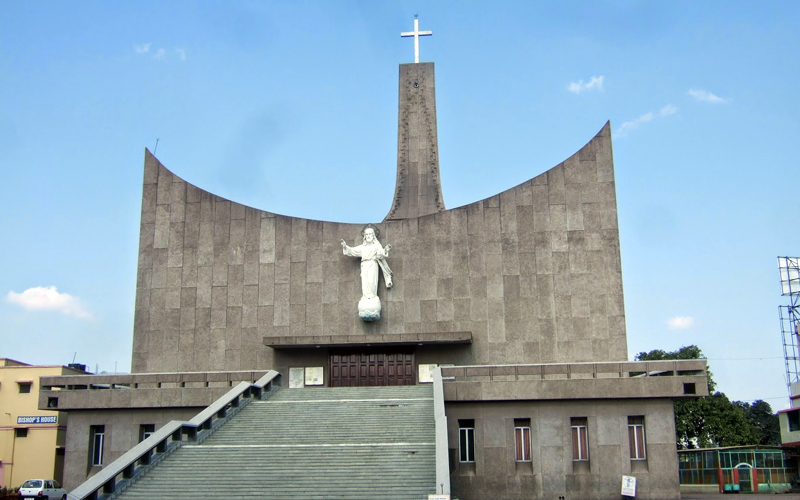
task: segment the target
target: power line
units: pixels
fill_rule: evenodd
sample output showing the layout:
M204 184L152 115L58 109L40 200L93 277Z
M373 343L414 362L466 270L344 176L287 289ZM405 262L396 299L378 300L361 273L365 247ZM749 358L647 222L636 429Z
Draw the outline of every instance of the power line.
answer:
M766 397L750 398L746 398L741 401L746 401L767 400L771 400L782 399L789 400L788 396L782 396L778 397Z
M753 360L763 360L784 359L780 356L778 357L759 357L737 358L703 358L709 361L730 361Z

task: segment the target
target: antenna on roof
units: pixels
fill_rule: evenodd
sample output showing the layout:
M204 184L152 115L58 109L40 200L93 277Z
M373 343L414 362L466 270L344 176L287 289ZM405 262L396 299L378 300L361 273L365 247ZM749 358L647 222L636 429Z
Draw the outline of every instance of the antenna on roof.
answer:
M73 358L72 363L75 363L76 355L77 357L77 352L75 352Z
M157 137L155 146L154 148L153 155L155 155L155 153L156 153L159 140L159 137L158 139Z

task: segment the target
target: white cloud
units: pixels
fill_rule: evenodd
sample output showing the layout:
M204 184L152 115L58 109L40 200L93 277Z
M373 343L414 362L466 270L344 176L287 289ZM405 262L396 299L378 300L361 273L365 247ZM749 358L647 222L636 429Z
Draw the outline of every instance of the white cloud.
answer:
M36 287L30 288L20 293L10 291L7 295L8 302L18 305L29 311L56 311L66 315L74 316L81 319L89 319L93 316L84 308L79 298L65 293L59 293L54 285L49 287Z
M677 108L671 104L667 104L669 105L663 106L659 112L659 116L666 116L674 114L677 112Z
M593 76L589 81L585 83L581 80L577 82L571 82L567 87L568 90L576 94L579 94L584 91L591 90L603 91L603 86L604 78L601 74L601 76Z
M714 104L727 103L729 99L722 98L710 92L704 90L698 89L691 89L686 93L698 101L712 103Z
M183 62L187 59L187 50L181 47L176 47L168 51L162 47L157 48L153 47L152 43L145 43L141 44L134 44L133 46L136 53L143 55L150 55L153 59L165 61L169 57L171 58L173 55Z
M668 327L672 330L683 330L688 329L693 326L694 322L694 318L686 316L677 316L668 320L667 323Z
M650 122L657 118L663 117L675 114L678 110L675 106L668 104L660 109L657 113L651 112L646 113L631 121L624 122L615 132L615 137L623 137L633 130L637 129L643 124Z

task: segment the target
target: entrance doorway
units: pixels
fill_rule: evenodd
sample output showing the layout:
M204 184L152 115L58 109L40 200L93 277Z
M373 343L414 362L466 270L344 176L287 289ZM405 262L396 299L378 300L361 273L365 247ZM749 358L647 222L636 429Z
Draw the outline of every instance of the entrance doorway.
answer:
M406 348L393 350L358 350L332 351L329 359L330 387L362 386L415 385L415 368L414 351Z
M755 491L753 481L752 467L748 464L744 463L736 466L736 470L738 473L739 493L752 493Z

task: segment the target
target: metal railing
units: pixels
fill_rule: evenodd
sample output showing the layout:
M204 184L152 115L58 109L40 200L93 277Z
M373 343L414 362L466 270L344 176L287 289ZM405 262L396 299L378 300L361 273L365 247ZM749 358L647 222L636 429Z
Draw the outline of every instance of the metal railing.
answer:
M70 492L67 498L75 500L104 500L111 497L116 492L123 490L143 473L183 444L185 435L188 442L201 442L229 417L255 398L261 398L262 394L271 390L281 376L278 372L271 370L254 383L241 382L194 417L188 421L171 421Z

